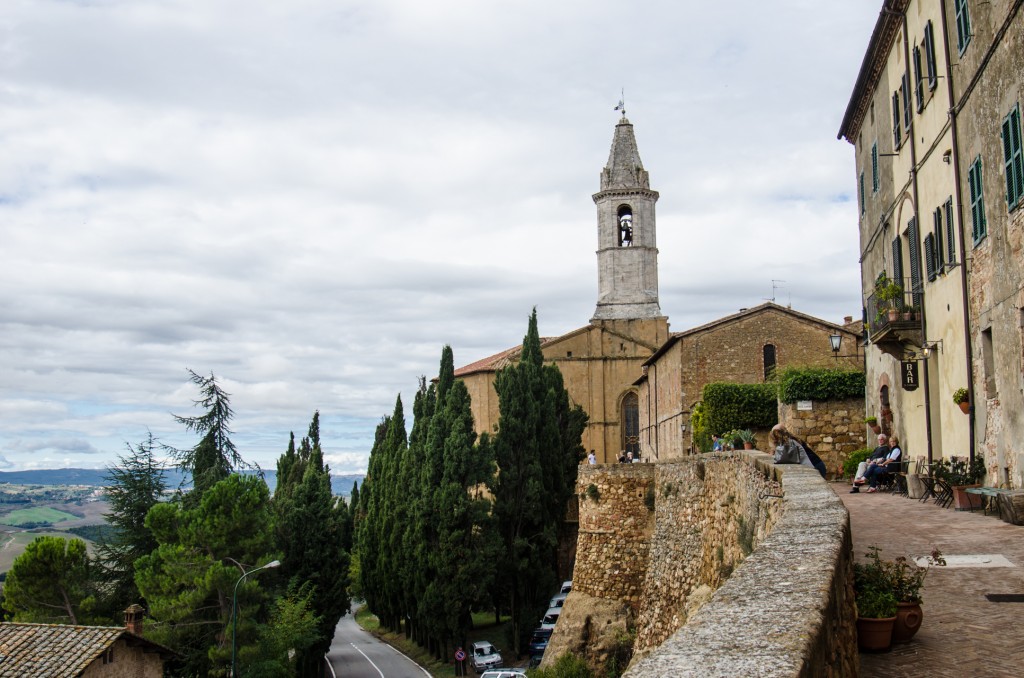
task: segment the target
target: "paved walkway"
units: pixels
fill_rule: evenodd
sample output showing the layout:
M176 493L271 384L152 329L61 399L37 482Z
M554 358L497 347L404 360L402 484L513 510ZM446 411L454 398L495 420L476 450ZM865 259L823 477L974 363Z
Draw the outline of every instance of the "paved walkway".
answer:
M923 591L923 624L917 635L907 644L894 646L889 653L860 655L862 677L926 677L964 675L978 678L1024 676L1024 602L989 602L985 594L1024 594L1024 527L1007 524L994 515L955 511L904 497L881 493L848 494L848 485L832 485L851 513L854 552L860 561L870 545L877 545L885 558L926 556L935 546L946 556L981 555L1002 555L1011 567L941 567L930 570Z

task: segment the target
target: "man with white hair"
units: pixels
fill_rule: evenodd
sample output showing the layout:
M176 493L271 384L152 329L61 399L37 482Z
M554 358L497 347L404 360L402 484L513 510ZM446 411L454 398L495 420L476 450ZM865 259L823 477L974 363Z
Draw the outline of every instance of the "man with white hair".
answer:
M866 461L860 462L850 493L859 493L859 486L866 482L864 476L869 467L877 464L886 459L891 451L888 445L888 438L883 432L878 435L878 445Z

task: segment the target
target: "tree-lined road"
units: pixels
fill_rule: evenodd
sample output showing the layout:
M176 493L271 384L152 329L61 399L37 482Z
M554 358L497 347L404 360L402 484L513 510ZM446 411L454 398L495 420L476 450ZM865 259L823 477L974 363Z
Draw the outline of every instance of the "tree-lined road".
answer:
M354 620L354 610L359 608L353 608L352 612L346 615L339 621L328 656L328 660L337 678L422 678L431 676L427 671L393 648L362 629Z

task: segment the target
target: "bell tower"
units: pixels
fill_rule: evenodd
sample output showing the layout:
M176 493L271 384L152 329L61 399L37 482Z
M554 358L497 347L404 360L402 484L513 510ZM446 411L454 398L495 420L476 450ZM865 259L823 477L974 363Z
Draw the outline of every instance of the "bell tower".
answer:
M593 195L598 217L598 301L592 321L662 318L659 306L655 208L659 193L650 189L648 172L644 169L638 151L632 125L623 113L615 128L609 159L601 174L600 191Z

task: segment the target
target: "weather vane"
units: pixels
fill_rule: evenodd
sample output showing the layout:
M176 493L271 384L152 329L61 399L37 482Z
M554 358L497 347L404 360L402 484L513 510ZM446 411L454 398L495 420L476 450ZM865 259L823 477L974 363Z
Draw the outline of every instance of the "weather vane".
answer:
M614 109L616 111L622 111L622 117L625 118L626 116L626 112L624 100L624 87L620 93L620 99L617 105Z

